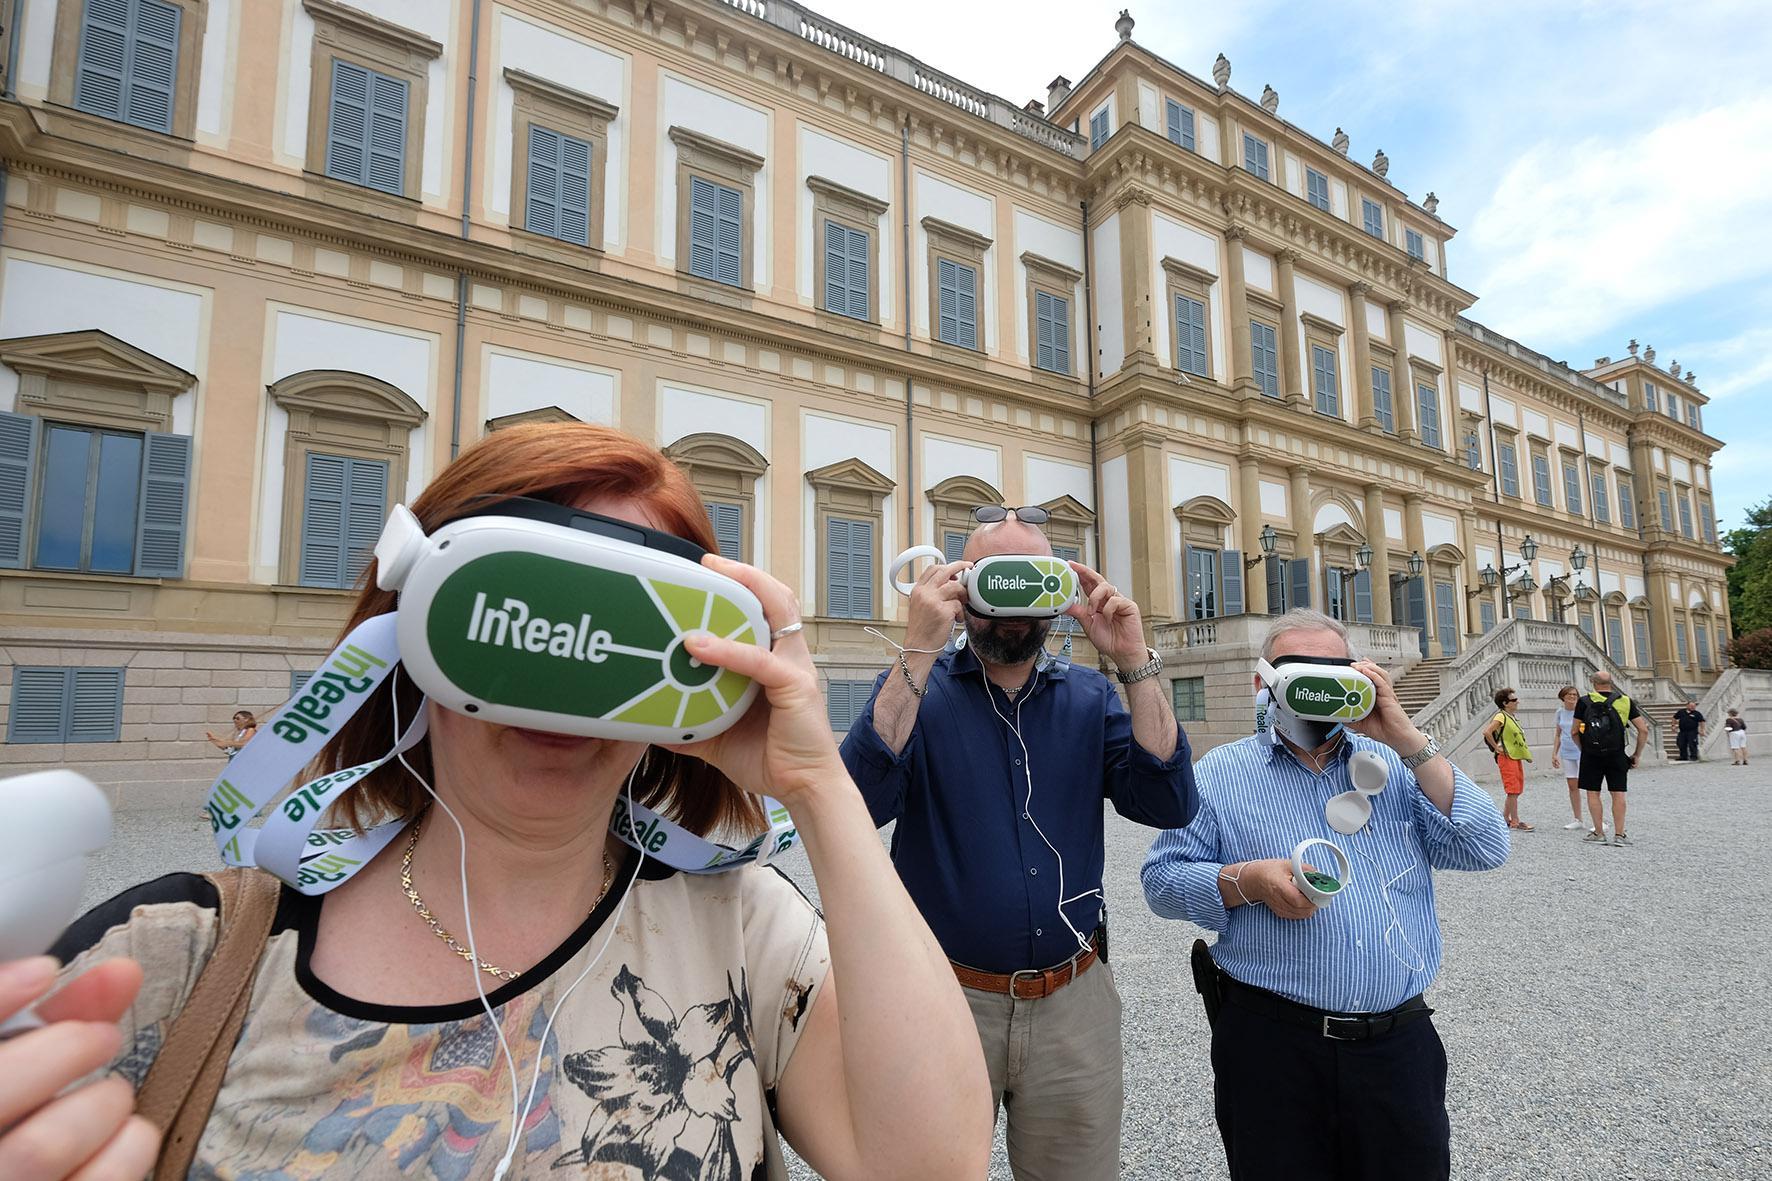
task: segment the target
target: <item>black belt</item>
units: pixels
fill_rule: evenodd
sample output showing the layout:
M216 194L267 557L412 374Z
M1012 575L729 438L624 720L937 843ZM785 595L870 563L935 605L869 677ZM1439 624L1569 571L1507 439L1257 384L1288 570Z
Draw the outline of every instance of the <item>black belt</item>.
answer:
M1434 1012L1419 994L1386 1012L1367 1014L1342 1014L1318 1009L1236 980L1220 970L1217 975L1221 997L1242 1008L1272 1019L1310 1029L1326 1039L1341 1041L1365 1041L1385 1036L1416 1020L1430 1016Z

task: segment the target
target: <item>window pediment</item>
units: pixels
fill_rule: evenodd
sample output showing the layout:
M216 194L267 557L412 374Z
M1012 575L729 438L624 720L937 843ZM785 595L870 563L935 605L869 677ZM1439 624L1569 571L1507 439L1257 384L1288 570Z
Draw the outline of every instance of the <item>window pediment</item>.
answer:
M1045 503L1040 506L1046 508L1054 522L1069 525L1079 529L1088 528L1094 524L1097 514L1068 493Z
M129 387L175 395L191 387L198 379L192 374L99 329L68 332L0 340L0 361L22 374L41 374L60 380Z
M415 428L428 417L427 412L408 395L389 383L361 373L333 370L310 370L284 378L268 387L269 395L289 412L306 411L326 416L379 420L397 426Z
M1000 492L978 477L966 475L957 475L942 481L925 493L932 503L960 506L968 513L974 508L985 505L1002 505L1004 498Z
M736 472L753 478L761 475L769 468L768 460L750 444L733 436L710 432L702 432L684 436L663 449L666 455L679 465L690 468L704 467Z

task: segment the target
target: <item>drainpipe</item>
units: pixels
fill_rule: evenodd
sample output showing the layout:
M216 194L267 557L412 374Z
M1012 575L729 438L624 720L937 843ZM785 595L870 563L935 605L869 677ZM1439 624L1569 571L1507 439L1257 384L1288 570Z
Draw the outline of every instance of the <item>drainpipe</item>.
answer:
M1510 617L1510 598L1505 570L1507 564L1501 518L1502 500L1499 479L1499 457L1487 368L1482 371L1485 415L1489 425L1492 467L1492 480L1497 511L1496 528L1498 546L1497 557L1502 573L1500 586L1501 616L1504 621ZM1516 473L1518 473L1518 456L1516 451Z
M909 120L908 114L901 125L901 248L903 281L901 303L904 326L904 349L908 355L912 349L911 275L912 271L909 202ZM905 543L906 549L915 543L917 498L916 494L914 424L913 377L908 367L905 376L905 487L907 491L905 507L906 526Z
M1091 404L1090 436L1092 492L1095 518L1092 526L1095 566L1097 570L1105 570L1105 560L1102 550L1102 517L1104 509L1102 501L1098 454L1097 424L1094 412L1096 351L1094 341L1094 317L1092 293L1092 269L1088 215L1088 201L1080 202L1082 220L1083 242L1087 383L1087 395Z
M472 0L467 102L460 237L463 241L470 239L473 166L474 159L478 56L481 20L482 0ZM458 269L450 450L452 460L459 454L461 442L461 419L465 358L465 332L470 281L466 269Z

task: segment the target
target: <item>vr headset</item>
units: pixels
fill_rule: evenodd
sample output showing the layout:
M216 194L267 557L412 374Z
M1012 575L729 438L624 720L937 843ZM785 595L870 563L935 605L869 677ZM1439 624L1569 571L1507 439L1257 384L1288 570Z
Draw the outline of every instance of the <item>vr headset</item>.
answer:
M762 605L744 585L700 565L701 547L663 532L545 501L503 498L428 535L406 506L396 506L377 544L378 586L400 593L397 632L400 658L419 687L443 707L490 722L557 733L656 743L687 743L718 735L741 717L758 692L748 677L694 660L683 645L684 634L700 629L738 642L769 645Z
M1368 717L1376 701L1376 687L1368 677L1351 667L1350 659L1334 657L1285 656L1276 663L1260 660L1256 667L1268 697L1265 717L1268 726L1301 746L1313 749L1328 740L1342 725Z
M996 618L1052 618L1062 614L1081 598L1076 574L1064 560L1047 555L994 555L983 558L954 576L968 588L968 607L978 615ZM899 575L918 559L928 558L940 563L947 560L943 552L931 546L919 546L905 550L893 562L888 575L899 592L907 596L913 591L913 583Z

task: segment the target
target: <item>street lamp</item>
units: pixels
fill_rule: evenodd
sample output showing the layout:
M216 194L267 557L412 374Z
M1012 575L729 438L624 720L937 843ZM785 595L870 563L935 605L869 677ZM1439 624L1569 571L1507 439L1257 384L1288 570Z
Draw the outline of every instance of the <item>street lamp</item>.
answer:
M1419 550L1412 552L1406 563L1410 578L1419 578L1425 567L1425 562Z
M1500 581L1501 576L1492 564L1487 564L1478 573L1479 586L1466 589L1467 599L1488 593L1494 589Z
M1531 594L1537 589L1537 585L1531 574L1530 570L1526 570L1521 577L1513 582L1509 597L1518 597Z
M1587 564L1588 556L1578 542L1571 552L1570 557L1571 567L1578 572L1584 570Z
M1356 568L1362 570L1368 568L1374 555L1373 547L1367 541L1363 541L1355 552Z
M1258 536L1258 540L1261 552L1255 556L1245 559L1245 568L1252 568L1261 563L1265 558L1273 556L1276 550L1278 535L1271 523L1264 525Z

